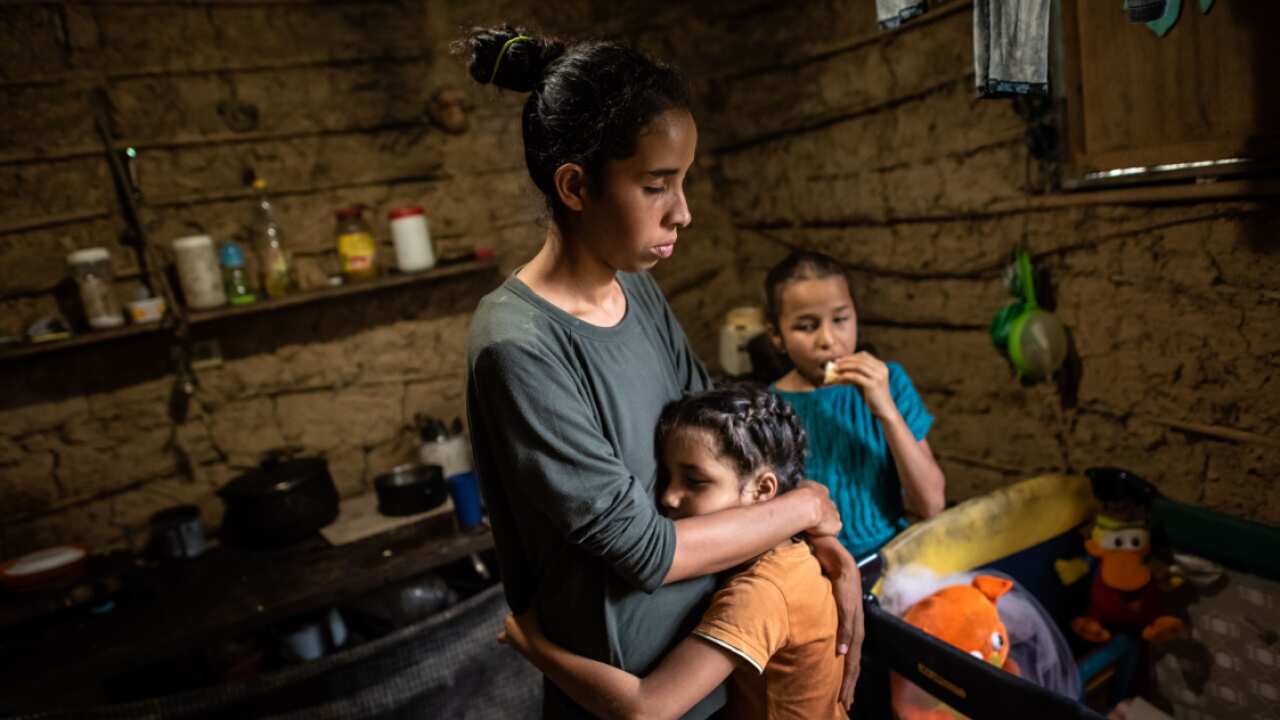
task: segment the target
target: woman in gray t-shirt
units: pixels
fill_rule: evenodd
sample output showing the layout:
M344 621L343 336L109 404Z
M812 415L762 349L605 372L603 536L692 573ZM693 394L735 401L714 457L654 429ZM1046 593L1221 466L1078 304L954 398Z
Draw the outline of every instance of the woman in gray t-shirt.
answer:
M843 697L851 698L860 634L857 568L833 537L841 522L824 488L813 483L762 505L676 521L661 516L654 498L657 470L653 431L664 404L710 384L660 290L646 271L675 252L678 231L692 221L682 187L698 142L685 81L678 72L618 43L564 43L533 38L507 28L473 32L471 72L476 81L530 94L523 111L524 150L531 179L545 197L552 217L540 252L481 303L470 325L468 407L476 465L491 520L508 601L514 612L535 611L547 637L573 651L643 676L677 640L687 635L714 586L714 574L748 561L796 533L809 532L826 573L834 580L842 623L841 644L851 652ZM549 685L544 706L547 717L587 717L587 713ZM724 702L717 692L695 707L686 717L705 718Z

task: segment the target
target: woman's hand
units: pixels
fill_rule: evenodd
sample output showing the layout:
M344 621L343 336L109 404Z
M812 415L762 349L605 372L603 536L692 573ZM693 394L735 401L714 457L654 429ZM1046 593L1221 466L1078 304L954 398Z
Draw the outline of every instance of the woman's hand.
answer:
M892 418L898 411L893 399L889 384L889 370L886 364L865 350L836 360L831 384L851 384L858 388L867 404L875 416L883 420Z
M543 642L543 635L533 610L529 610L518 617L510 614L505 617L505 628L497 637L499 643L508 645L514 648L527 658L532 659L539 643Z
M835 538L823 537L810 540L814 553L824 573L831 581L836 602L838 618L837 639L837 653L845 658L844 672L839 695L839 700L847 712L852 706L856 684L860 671L861 652L865 631L861 596L862 592L859 570L853 558Z
M843 527L838 509L830 497L829 489L820 483L810 480L802 480L793 492L805 492L813 496L817 509L815 522L806 532L811 537L837 536Z

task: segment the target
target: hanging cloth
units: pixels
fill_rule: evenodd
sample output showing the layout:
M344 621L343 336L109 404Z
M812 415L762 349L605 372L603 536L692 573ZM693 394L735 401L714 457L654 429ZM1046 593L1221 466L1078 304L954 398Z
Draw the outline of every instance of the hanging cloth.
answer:
M927 0L876 0L877 16L880 27L887 30L895 28L907 21L924 13L928 7Z
M974 0L975 79L978 96L982 98L1007 97L1013 95L1048 95L1049 21L1052 0Z

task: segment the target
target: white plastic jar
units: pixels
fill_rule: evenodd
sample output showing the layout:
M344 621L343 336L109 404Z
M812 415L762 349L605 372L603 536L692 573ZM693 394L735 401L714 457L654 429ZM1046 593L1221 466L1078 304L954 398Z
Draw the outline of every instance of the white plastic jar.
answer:
M416 272L435 267L436 260L431 242L429 229L423 208L417 207L405 207L391 210L389 214L389 223L396 254L397 269L402 272Z
M104 247L94 247L80 250L69 254L67 260L71 273L77 284L86 317L91 327L97 329L115 328L123 325L125 321L119 300L115 293L111 264L110 252Z
M186 303L192 309L203 310L224 306L227 301L218 259L214 249L212 238L207 235L194 235L173 240L176 265L180 283Z

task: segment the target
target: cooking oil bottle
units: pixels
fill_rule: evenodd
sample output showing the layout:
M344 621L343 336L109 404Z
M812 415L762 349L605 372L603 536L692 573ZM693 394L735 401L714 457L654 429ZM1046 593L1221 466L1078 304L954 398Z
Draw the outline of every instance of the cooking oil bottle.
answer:
M266 192L267 184L266 180L259 178L253 181L255 195L253 217L251 225L251 233L260 262L262 279L261 286L266 295L271 298L283 297L293 291L293 285L288 254L283 245L283 233L275 215L273 206Z

